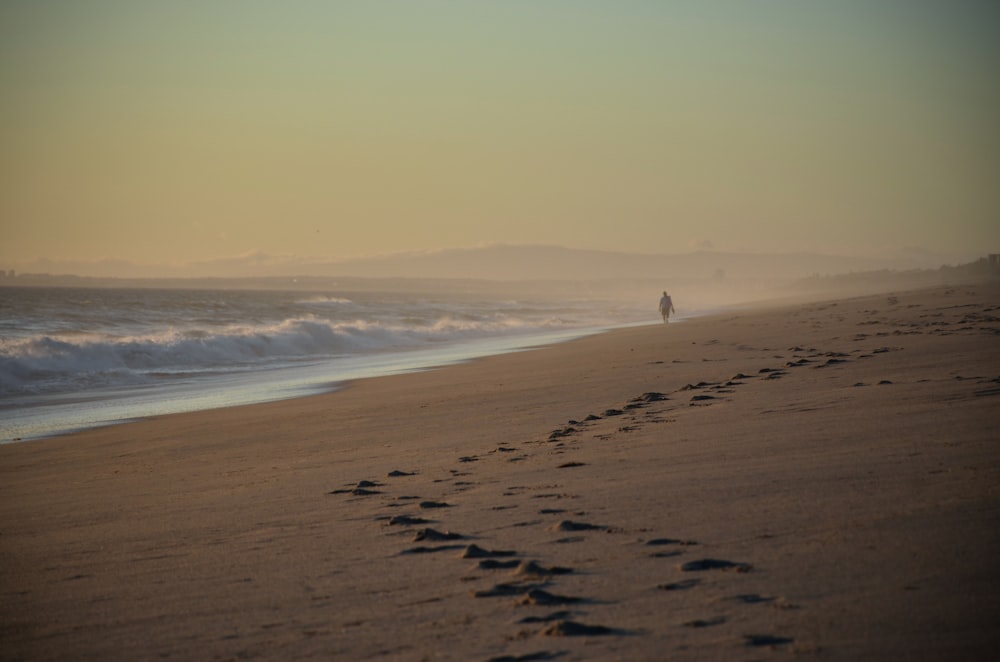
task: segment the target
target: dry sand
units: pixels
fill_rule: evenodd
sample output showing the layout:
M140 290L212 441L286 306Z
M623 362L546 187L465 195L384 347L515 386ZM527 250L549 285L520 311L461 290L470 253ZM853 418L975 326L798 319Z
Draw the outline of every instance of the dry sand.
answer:
M271 404L173 416L0 448L0 656L4 659L271 659L502 660L823 659L993 659L999 637L1000 287L985 284L722 315L681 324L640 327L423 373L360 381L338 393Z

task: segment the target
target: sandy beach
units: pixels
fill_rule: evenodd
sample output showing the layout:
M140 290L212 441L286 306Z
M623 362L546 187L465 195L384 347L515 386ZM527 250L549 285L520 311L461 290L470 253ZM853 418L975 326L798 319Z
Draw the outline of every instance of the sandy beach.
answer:
M887 660L992 659L1000 642L1000 448L1000 286L993 283L732 312L678 324L642 326L437 370L359 381L336 393L275 403L162 417L45 440L0 446L0 658L7 660L120 659L569 660L760 659Z

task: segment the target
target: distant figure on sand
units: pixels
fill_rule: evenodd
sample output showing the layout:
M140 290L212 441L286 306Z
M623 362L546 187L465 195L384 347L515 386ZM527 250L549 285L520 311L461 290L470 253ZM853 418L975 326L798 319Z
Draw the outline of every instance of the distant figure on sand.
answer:
M675 311L673 306L671 297L664 291L659 303L659 309L665 323L667 323L670 314Z

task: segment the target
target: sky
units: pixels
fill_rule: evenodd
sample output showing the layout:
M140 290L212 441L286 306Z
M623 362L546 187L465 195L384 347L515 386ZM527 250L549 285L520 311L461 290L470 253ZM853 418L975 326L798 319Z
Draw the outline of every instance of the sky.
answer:
M701 250L886 255L922 252L953 257L1000 252L1000 11L990 0L606 0L287 0L4 0L0 13L0 268L26 268L36 260L180 265L258 255L329 259L496 244L542 244L643 253L674 253Z

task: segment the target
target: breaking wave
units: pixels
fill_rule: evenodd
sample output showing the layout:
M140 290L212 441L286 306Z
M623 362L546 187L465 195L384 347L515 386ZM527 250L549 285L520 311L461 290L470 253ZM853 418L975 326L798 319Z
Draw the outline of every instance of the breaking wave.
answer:
M334 321L313 317L298 317L271 324L173 329L154 334L118 336L80 333L42 334L11 340L0 340L0 395L42 394L85 390L91 387L124 386L154 383L166 380L283 366L361 353L415 349L447 342L490 336L569 328L577 325L557 317L527 321L499 314L488 318L469 315L449 315L430 318L412 315L396 321Z

